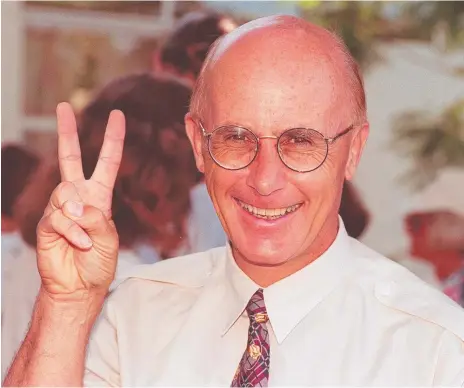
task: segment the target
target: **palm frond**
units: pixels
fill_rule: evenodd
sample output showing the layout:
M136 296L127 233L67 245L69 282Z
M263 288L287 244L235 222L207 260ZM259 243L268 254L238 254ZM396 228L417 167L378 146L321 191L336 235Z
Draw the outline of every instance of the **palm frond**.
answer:
M417 188L432 183L440 171L446 168L464 168L464 99L449 107L439 116L434 118L425 112L421 111L408 112L401 115L394 120L392 146L403 155L412 159L413 163L413 169L406 172L403 180L410 183Z

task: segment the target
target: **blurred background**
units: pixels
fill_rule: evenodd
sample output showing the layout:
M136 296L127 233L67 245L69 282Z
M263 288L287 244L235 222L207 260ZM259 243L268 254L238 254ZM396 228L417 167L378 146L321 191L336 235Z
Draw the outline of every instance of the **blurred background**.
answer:
M356 199L369 215L358 237L370 247L424 274L432 264L435 278L444 281L462 268L464 235L463 227L464 199L464 2L428 1L401 2L281 1L270 2L206 1L3 1L1 5L2 35L2 144L17 142L28 146L41 156L55 151L55 107L59 101L70 101L78 112L89 102L96 91L117 77L137 72L154 71L158 50L178 20L193 11L212 10L228 15L239 24L260 16L279 13L294 14L337 31L343 38L364 71L371 134L352 188ZM444 240L453 235L453 242L448 245ZM14 169L14 164L2 168Z

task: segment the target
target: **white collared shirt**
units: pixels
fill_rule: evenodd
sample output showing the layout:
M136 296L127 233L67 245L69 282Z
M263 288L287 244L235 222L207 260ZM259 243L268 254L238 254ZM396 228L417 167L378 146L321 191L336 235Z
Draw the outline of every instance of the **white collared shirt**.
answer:
M321 257L300 271L264 289L264 299L269 317L268 323L271 353L269 386L347 385L356 386L464 386L464 311L439 291L427 285L401 266L379 255L347 235L342 225L335 242ZM246 347L249 321L244 310L249 299L259 287L244 274L235 263L229 246L201 253L135 268L110 297L94 329L88 351L85 386L229 386Z

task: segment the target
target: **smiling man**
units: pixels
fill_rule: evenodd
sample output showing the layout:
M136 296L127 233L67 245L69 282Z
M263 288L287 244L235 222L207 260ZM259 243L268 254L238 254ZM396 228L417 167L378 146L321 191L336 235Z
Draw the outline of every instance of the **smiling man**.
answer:
M353 177L368 135L364 90L358 67L341 41L327 31L293 17L279 16L260 19L241 26L216 43L207 58L196 87L186 125L199 169L205 173L208 190L230 242L226 247L135 269L109 298L97 322L117 254L117 237L106 209L109 199L99 203L94 194L103 190L96 182L112 188L124 127L118 114L111 116L100 163L90 181L75 180L72 188L63 183L51 199L50 208L63 213L51 219L48 212L38 230L38 258L43 284L29 332L6 379L6 385L30 385L179 386L304 386L308 385L457 386L464 384L464 314L459 306L412 275L409 271L349 238L337 213L344 181ZM60 143L63 180L72 180L71 167L76 167L77 144L63 118L59 122ZM79 239L90 236L91 248ZM76 201L83 201L83 210L76 211ZM72 114L59 109L69 122ZM59 248L50 241L61 241Z

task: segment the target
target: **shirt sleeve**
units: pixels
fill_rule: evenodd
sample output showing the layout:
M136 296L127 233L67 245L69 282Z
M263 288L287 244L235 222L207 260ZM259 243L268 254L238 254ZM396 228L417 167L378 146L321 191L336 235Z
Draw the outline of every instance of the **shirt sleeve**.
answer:
M115 324L115 313L111 303L111 299L107 299L104 308L97 321L92 332L87 351L84 381L84 387L103 386L107 386L117 387L121 386L119 356L119 348L117 338L117 332Z

